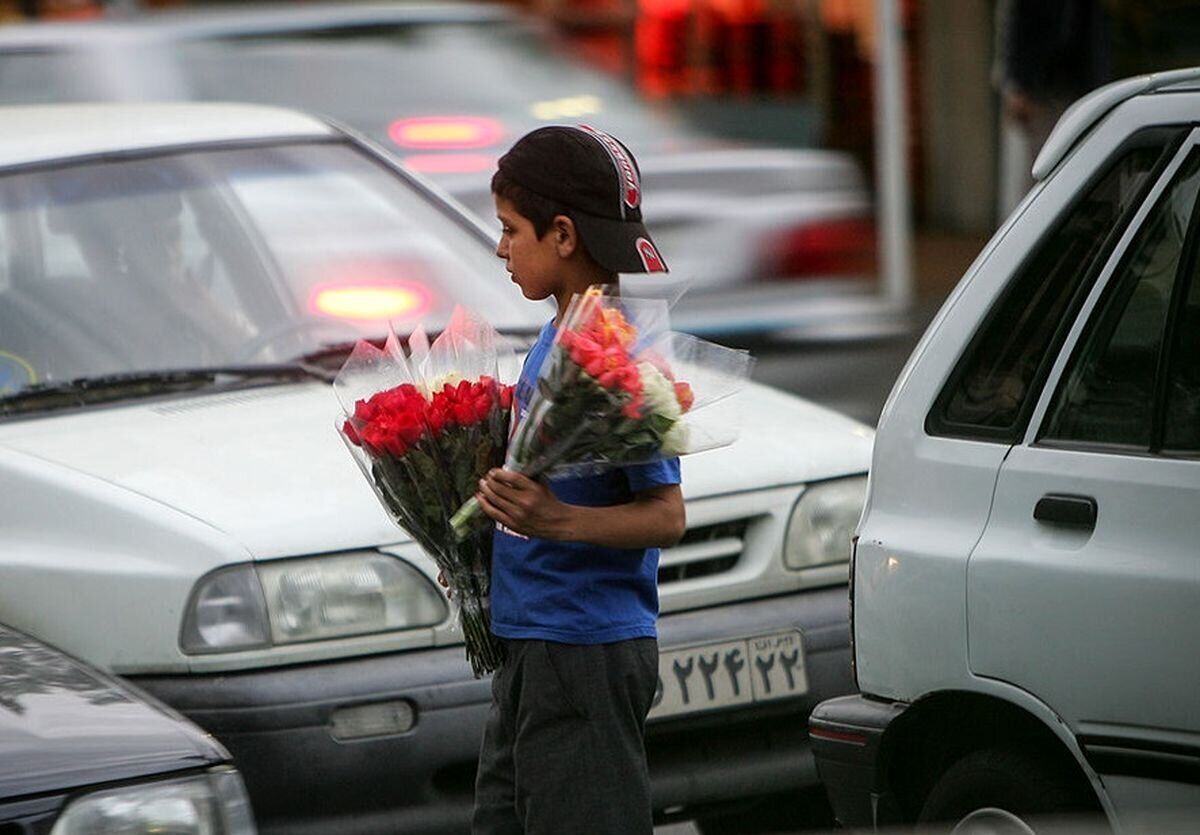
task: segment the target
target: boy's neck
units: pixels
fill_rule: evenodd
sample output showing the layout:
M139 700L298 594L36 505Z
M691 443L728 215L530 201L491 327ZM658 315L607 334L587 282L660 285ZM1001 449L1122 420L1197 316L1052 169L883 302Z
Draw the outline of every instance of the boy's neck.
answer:
M554 322L556 328L560 326L572 298L577 294L583 294L589 286L596 284L605 284L618 285L618 274L608 271L593 263L564 271L563 279L558 290L554 293L557 306L557 312Z

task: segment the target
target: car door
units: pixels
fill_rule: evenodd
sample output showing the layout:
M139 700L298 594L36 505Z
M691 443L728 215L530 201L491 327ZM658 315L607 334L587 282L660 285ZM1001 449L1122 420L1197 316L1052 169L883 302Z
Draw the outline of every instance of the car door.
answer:
M999 471L991 515L968 564L968 645L971 672L1015 684L1045 702L1070 726L1111 791L1146 803L1200 802L1200 786L1186 784L1200 761L1200 489L1200 211L1200 149L1194 132L1157 182L1085 302L1056 361L1022 443L1013 446Z

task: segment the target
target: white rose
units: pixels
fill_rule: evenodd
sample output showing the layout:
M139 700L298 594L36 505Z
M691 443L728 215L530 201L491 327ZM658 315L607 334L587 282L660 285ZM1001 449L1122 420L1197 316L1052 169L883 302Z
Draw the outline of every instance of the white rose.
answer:
M426 394L431 394L441 392L446 384L455 387L465 379L459 372L449 372L449 373L431 378L426 384L428 387Z
M684 421L676 421L663 438L662 454L669 457L685 454L688 450L690 435L687 425Z
M676 396L673 383L657 368L649 362L643 362L638 365L638 369L646 405L649 411L676 422L681 416L682 412Z

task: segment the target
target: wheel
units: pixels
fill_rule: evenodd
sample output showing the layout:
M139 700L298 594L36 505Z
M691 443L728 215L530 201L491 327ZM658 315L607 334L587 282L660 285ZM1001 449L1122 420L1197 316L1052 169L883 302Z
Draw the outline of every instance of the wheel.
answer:
M1103 822L1090 788L1080 775L1070 774L1049 759L1018 750L991 749L971 753L954 763L938 780L926 799L918 819L921 824L941 824L954 835L1037 835L1039 822L1054 818L1087 819L1089 824Z

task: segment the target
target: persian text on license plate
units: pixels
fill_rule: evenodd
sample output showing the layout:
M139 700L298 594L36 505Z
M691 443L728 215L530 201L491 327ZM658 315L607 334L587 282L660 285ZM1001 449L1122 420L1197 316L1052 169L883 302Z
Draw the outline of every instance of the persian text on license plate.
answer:
M654 704L649 715L651 719L803 695L807 690L801 634L794 630L744 639L691 646L660 652L659 681Z

